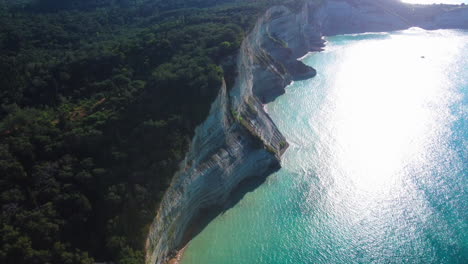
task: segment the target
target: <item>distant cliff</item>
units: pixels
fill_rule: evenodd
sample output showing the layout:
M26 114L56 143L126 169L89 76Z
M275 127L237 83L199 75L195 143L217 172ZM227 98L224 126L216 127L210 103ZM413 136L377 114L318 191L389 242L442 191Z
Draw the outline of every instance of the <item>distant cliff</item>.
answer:
M320 27L320 32L324 35L328 36L332 35L368 32L378 32L400 30L412 27L419 27L430 30L435 29L446 29L451 28L464 29L468 29L468 7L449 5L416 5L406 4L396 0L327 0L317 9L310 14L312 18Z
M150 231L147 242L147 263L164 263L194 235L192 228L208 209L218 208L222 210L223 206L240 184L248 179L256 178L262 181L273 172L280 168L280 158L288 146L286 141L262 106L284 93L284 89L291 81L313 77L316 71L295 59L311 51L319 51L323 46L322 36L349 33L396 30L416 26L430 29L451 27L458 28L467 28L468 8L442 7L433 9L386 1L330 0L332 1L308 1L296 14L283 6L272 7L260 18L251 33L246 37L239 52L237 66L238 74L235 84L230 90L224 84L206 121L198 127L190 149L164 198Z

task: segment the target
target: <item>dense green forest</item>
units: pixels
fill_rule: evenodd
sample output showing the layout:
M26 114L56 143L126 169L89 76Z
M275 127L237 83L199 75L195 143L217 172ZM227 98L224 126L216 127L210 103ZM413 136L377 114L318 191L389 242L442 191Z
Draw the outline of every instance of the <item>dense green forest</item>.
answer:
M0 234L0 263L10 264L33 263L89 263L108 261L124 264L144 262L143 246L149 225L154 217L160 200L187 148L196 126L204 119L224 77L231 85L235 74L235 56L242 40L263 9L282 0L170 0L0 0L0 201L2 208ZM287 4L297 6L299 1L290 0Z

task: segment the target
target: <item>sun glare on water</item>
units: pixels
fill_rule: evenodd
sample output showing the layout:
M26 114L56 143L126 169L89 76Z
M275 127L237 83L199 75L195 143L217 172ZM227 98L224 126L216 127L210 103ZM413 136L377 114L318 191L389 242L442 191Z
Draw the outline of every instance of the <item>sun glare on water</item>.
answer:
M435 181L428 176L429 171L446 170L439 166L442 160L455 155L447 143L455 117L451 113L450 106L462 97L452 84L457 77L447 71L455 71L453 63L460 57L459 50L464 41L455 41L449 36L441 37L441 31L429 32L421 37L421 29L414 28L399 34L381 35L385 40L359 40L345 46L330 45L325 52L325 56L336 56L342 59L331 69L325 69L324 75L333 76L327 80L329 87L323 103L322 111L315 111L310 117L311 129L316 129L319 136L310 140L319 142L324 151L313 153L321 160L328 160L324 166L311 169L326 186L328 215L333 215L334 221L331 225L346 231L341 239L346 241L349 234L358 233L367 238L385 237L384 230L394 225L395 218L404 221L408 206L413 206L415 217L425 218L430 207L415 182ZM374 230L354 231L361 221L377 228ZM312 189L310 204L316 204L317 189ZM320 62L311 57L310 64L320 70ZM296 160L302 153L293 151L287 154L295 157L290 160ZM285 166L293 170L299 165L285 161Z
M326 145L330 165L325 173L334 178L334 186L331 192L341 196L346 195L346 199L351 200L356 204L363 203L368 207L371 200L377 206L387 199L393 199L399 196L399 192L408 192L407 170L423 170L431 161L431 156L439 156L441 149L435 149L434 145L440 146L441 137L450 133L450 125L453 120L449 107L460 95L450 89L450 75L445 72L453 61L460 44L448 38L433 37L438 32L431 33L425 38L418 35L419 29L414 28L401 35L396 34L386 41L358 41L342 50L339 45L329 47L326 52L336 53L345 58L335 69L328 94L324 103L328 111L318 113L312 118L324 122L320 125L329 130L320 133L332 135L331 144ZM412 31L417 37L412 38Z
M433 141L442 131L450 116L447 112L447 105L454 96L451 91L446 89L447 75L442 69L446 69L454 54L450 54L450 50L457 50L454 43L447 39L427 39L395 36L391 41L385 42L380 41L357 45L347 52L347 56L356 57L344 60L359 63L350 65L345 63L340 66L335 86L343 88L333 90L336 108L329 120L334 123L337 144L340 148L335 150L336 156L345 167L358 177L353 178L354 183L360 187L377 192L396 182L392 177L405 169L402 166L414 159L428 147L427 143Z
M286 93L268 105L268 112L290 144L282 159L282 169L270 177L267 182L240 201L238 205L213 221L202 234L196 237L187 250L184 264L201 263L328 263L347 264L370 263L465 263L467 237L466 188L466 138L465 134L467 73L467 34L462 31L445 30L427 31L417 28L397 32L344 35L329 38L325 51L305 57L302 61L317 69L317 76L309 80L299 81L286 88Z

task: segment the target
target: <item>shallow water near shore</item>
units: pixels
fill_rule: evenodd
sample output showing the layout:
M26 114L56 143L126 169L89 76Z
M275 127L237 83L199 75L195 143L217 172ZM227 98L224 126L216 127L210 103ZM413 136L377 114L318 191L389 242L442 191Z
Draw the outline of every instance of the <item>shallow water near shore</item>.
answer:
M468 52L468 32L452 30L427 31L415 28L399 32L337 36L328 38L326 50L306 57L303 62L317 69L318 75L312 79L293 83L286 89L286 93L268 105L268 112L291 145L283 157L281 170L270 176L266 182L254 191L249 193L235 206L216 218L190 242L183 256L182 264L217 263L229 264L272 263L468 263Z

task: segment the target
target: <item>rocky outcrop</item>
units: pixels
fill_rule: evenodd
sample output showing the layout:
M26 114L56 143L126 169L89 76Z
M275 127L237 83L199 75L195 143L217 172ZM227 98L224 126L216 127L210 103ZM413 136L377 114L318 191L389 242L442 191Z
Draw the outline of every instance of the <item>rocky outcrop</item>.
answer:
M297 58L312 50L320 50L323 46L323 41L319 32L313 24L309 17L310 12L317 7L312 4L308 4L300 13L296 14L284 7L274 7L268 10L264 16L260 18L257 25L254 30L247 39L242 47L240 57L249 62L243 62L241 69L249 69L250 73L246 75L241 73L240 76L251 76L252 80L252 91L256 97L258 97L262 103L266 103L270 102L280 95L284 93L284 87L288 85L292 80L297 80L311 78L316 74L315 70L298 61ZM244 88L250 85L243 85Z
M468 29L468 7L457 7L452 9L451 9L434 16L430 20L425 23L419 26L426 29L448 29L452 28L463 29Z
M284 87L293 80L309 78L315 75L315 71L295 59L310 50L319 49L323 44L319 34L315 34L308 22L310 5L306 5L301 13L296 14L284 7L274 7L267 11L244 41L238 56L238 76L234 86L229 90L223 85L206 121L196 129L193 141L179 172L175 175L169 188L163 199L147 240L147 263L164 263L185 243L197 219L203 216L204 209L215 208L222 208L233 192L242 182L252 178L263 180L273 172L280 168L280 157L289 145L265 111L263 104L272 100L284 92Z
M391 11L387 11L381 4L376 4L378 0L373 2L363 1L346 1L332 0L330 1L326 1L321 7L311 14L320 25L322 34L329 36L333 35L366 32L390 31L408 28L411 23L396 13Z
M377 32L401 30L413 27L419 27L425 29L445 29L449 28L468 29L468 7L451 5L416 5L406 4L396 0L328 0L310 14L311 18L316 21L321 33L325 36L370 32Z
M430 29L451 27L460 28L467 28L467 8L441 6L440 8L413 6L390 0L330 0L326 1L310 0L296 14L285 7L278 6L270 8L258 21L251 33L245 39L239 52L237 65L238 75L234 86L230 89L223 85L206 121L197 128L190 149L164 197L150 230L146 246L146 263L164 263L191 238L193 228L208 209L218 208L218 213L222 211L223 207L241 183L253 178L263 180L280 167L280 158L288 146L288 144L262 106L284 93L284 88L292 81L313 77L317 72L296 59L310 51L319 51L323 46L322 35L398 30L416 26Z

